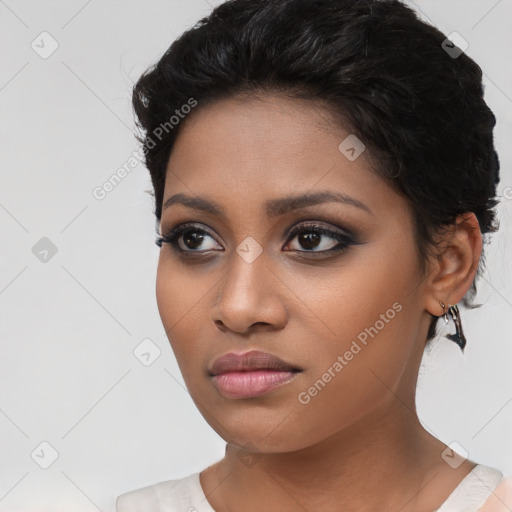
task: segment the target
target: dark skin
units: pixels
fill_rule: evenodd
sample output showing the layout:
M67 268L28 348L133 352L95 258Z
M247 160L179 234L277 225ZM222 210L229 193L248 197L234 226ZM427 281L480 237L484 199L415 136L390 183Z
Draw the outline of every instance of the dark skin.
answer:
M407 201L371 170L368 152L351 162L337 148L350 132L339 127L317 103L270 95L262 97L231 98L200 107L184 122L169 160L163 202L176 193L210 198L224 210L224 215L207 213L176 203L162 211L161 232L189 221L208 231L200 244L187 245L181 235L180 248L197 253L187 260L166 243L161 247L156 289L159 312L188 389L201 414L227 443L225 458L201 472L200 481L209 502L216 512L338 511L351 512L395 511L416 512L436 510L476 464L467 459L454 469L440 456L447 446L427 432L417 419L415 390L430 319L443 313L440 303L456 304L464 297L475 276L483 244L475 214L465 214L443 237L422 273L414 235L412 213ZM292 381L260 397L240 399L225 398L212 384L207 368L217 356L232 351L240 352L252 349L268 351L303 369ZM396 303L402 308L307 404L296 398L310 388L365 329L373 325ZM264 204L269 199L321 191L338 191L364 204L366 208L329 201L268 219ZM356 237L339 252L326 252L339 242L323 233L315 245L303 246L298 235L288 239L291 226L314 223L334 231L347 230ZM251 264L241 258L235 249L250 235L264 250Z

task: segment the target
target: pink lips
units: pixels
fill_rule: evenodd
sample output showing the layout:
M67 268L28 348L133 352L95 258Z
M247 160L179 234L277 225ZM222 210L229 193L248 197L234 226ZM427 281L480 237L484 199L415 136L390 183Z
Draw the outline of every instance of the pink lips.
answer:
M246 398L255 397L266 393L292 380L302 370L286 362L274 355L256 350L252 350L243 354L228 353L216 359L210 369L210 373L214 384L220 393L229 398Z

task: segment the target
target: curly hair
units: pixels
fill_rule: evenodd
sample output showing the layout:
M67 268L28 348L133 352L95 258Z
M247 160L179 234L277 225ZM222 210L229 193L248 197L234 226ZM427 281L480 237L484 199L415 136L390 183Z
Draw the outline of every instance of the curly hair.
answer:
M435 247L435 235L455 222L458 215L472 211L477 217L482 235L496 231L498 224L495 218L496 188L499 181L499 159L494 147L493 130L497 119L484 101L481 67L463 52L448 52L446 43L448 39L441 31L421 20L411 8L396 0L228 0L175 40L158 62L141 75L133 89L133 104L146 164L152 179L156 219L160 222L167 164L180 127L202 106L220 99L246 94L284 94L289 97L321 101L336 121L362 140L377 163L373 170L388 181L411 204L418 250L423 271L429 250ZM484 261L483 252L476 277L462 302L467 307L475 307L472 303ZM426 341L436 336L437 317L433 314Z

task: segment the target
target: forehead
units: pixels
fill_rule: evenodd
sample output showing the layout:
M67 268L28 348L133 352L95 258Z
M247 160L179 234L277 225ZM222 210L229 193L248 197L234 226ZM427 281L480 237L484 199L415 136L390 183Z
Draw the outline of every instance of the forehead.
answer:
M247 96L220 100L203 107L199 106L182 125L168 162L164 198L164 203L177 194L215 198L217 203L239 212L253 209L259 213L269 214L274 210L268 206L272 200L283 196L310 194L325 191L351 198L354 202L367 203L370 197L373 203L380 202L384 205L398 197L385 180L371 170L369 155L362 141L336 121L320 102L268 95L251 97ZM346 153L347 144L354 146L358 154Z

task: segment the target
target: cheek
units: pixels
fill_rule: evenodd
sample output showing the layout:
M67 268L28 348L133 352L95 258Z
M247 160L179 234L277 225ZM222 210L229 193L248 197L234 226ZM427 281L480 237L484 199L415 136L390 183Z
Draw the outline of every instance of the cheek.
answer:
M198 316L199 312L204 305L202 301L207 299L208 291L211 287L207 274L203 275L200 269L188 269L169 255L170 248L165 247L166 254L162 252L158 263L156 279L156 299L160 315L166 328L190 323L193 318Z
M161 252L157 268L156 279L156 289L155 287L157 304L162 321L165 323L169 311L172 311L173 301L176 297L175 291L177 282L174 277L172 277L171 269L167 265L163 263L162 253Z
M317 290L307 300L318 314L316 329L310 329L309 336L314 337L316 331L322 334L313 348L311 343L304 349L304 359L311 362L307 385L313 385L317 380L322 391L319 395L316 406L328 409L334 402L353 418L389 394L388 387L394 388L410 361L411 353L417 340L418 319L416 314L420 288L414 287L419 274L414 246L410 245L406 247L402 244L392 251L374 245L354 253L354 257L345 261L346 266L328 276L317 276L317 281L309 282L310 289Z
M359 247L341 259L338 266L324 272L315 271L301 277L299 282L293 284L296 290L307 289L310 293L302 294L304 302L317 314L316 326L326 341L324 347L331 351L348 350L352 340L359 340L363 346L365 342L375 339L386 340L396 340L393 345L400 345L400 340L408 340L412 332L410 323L404 311L408 305L417 301L420 290L416 285L418 277L419 268L414 246L410 243L395 244L392 238L382 236L382 241L378 240Z
M196 344L196 340L201 339L199 328L208 320L204 318L204 305L200 300L208 300L207 296L210 286L194 286L194 280L178 266L172 263L168 257L161 256L158 264L156 280L156 300L161 320L167 336L186 382L192 360L196 369L201 361L201 351Z
M187 301L178 291L180 278L178 274L173 275L172 270L169 265L164 263L161 254L157 269L156 282L156 300L160 316L165 329L168 334L172 334L169 330L179 317L180 311L184 306Z

